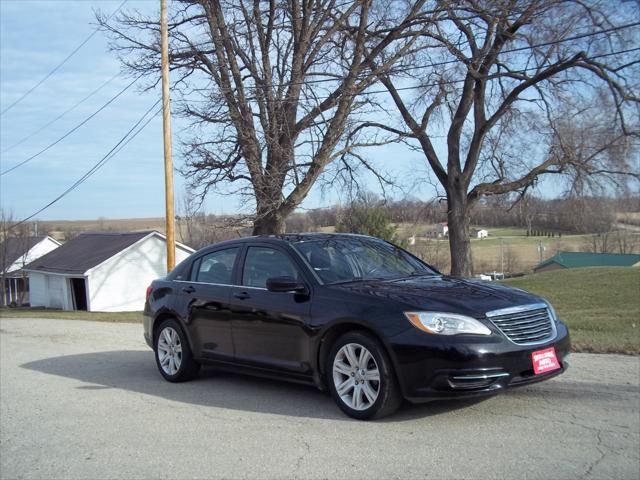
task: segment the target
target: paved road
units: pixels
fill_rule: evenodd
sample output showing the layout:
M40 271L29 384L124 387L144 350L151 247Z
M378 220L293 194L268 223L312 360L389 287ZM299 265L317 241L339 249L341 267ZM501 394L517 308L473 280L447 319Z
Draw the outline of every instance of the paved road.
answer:
M636 357L574 354L570 371L556 379L479 402L438 403L404 407L396 416L377 422L357 422L342 415L329 397L312 388L207 371L196 381L185 384L170 384L162 380L155 366L152 353L143 342L140 325L56 320L0 319L0 478L334 478L530 478L541 479L588 478L638 479L640 472L640 359Z

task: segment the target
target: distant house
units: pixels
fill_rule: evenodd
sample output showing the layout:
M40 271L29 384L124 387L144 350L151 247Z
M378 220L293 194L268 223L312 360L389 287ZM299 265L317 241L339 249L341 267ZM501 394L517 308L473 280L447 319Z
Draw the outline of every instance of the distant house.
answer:
M6 305L26 303L29 301L29 284L27 275L23 270L24 266L46 254L60 246L59 242L48 236L44 235L42 236L20 237L10 237L0 245L0 270L4 278L3 293L3 299Z
M154 231L127 233L85 233L69 241L57 249L27 265L24 269L28 273L31 290L31 306L38 306L68 310L106 311L131 311L142 310L144 306L146 289L152 280L166 274L166 236ZM176 262L182 261L192 253L193 249L181 244L176 244Z
M537 265L534 269L535 272L540 272L561 269L591 267L640 267L640 254L593 253L583 252L559 252L559 253Z
M487 230L483 229L472 229L471 234L472 238L483 239L488 237L489 233Z
M442 238L448 236L448 222L441 222L436 224L434 228L424 232L424 236L428 238Z

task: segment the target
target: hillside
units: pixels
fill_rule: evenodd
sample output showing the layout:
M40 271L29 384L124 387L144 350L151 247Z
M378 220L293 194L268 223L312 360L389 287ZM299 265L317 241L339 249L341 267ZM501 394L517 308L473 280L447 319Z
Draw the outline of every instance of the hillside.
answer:
M547 272L505 281L509 285L527 290L546 298L554 305L560 318L569 325L574 351L593 351L603 353L617 353L640 354L640 268L581 268L576 269Z

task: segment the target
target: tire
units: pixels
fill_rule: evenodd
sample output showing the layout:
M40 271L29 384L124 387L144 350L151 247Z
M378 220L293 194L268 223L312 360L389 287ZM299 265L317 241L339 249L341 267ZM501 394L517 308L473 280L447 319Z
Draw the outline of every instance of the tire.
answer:
M366 332L354 331L345 334L338 338L331 348L325 365L326 381L329 391L341 410L349 416L358 420L378 419L392 414L401 406L402 398L392 364L384 348L379 341Z
M174 319L167 319L162 322L157 329L154 341L154 348L156 363L161 374L168 382L182 382L190 380L196 377L200 369L200 364L195 361L191 352L187 338L178 321Z

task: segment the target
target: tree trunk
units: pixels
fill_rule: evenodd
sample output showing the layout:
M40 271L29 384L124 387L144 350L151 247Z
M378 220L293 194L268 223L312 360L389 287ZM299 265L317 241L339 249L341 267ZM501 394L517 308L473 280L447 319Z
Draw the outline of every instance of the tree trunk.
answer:
M284 234L286 229L285 217L277 211L272 211L267 213L261 214L254 220L253 229L253 235Z
M451 260L451 275L457 277L471 277L473 273L473 266L470 237L469 224L469 207L466 192L462 191L447 192L448 208L448 231Z

